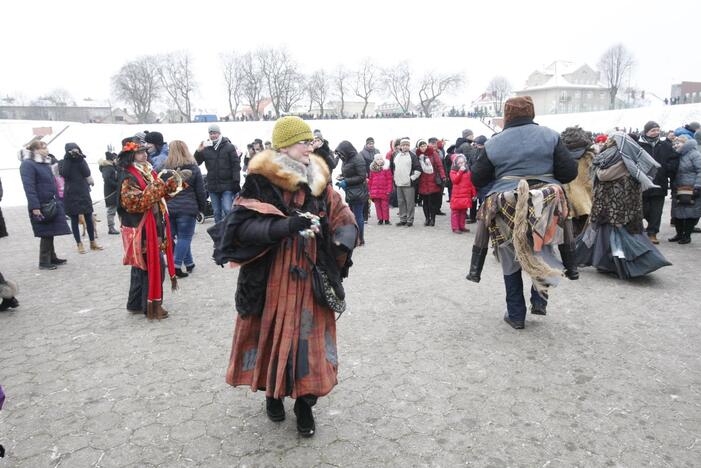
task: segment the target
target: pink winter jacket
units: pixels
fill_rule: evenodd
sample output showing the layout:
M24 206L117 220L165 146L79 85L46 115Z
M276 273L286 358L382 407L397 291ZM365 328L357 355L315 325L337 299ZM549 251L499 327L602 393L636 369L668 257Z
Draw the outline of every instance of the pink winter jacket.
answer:
M380 171L373 171L371 168L369 178L368 185L371 199L389 199L389 195L392 191L393 187L393 179L391 170L389 168L389 161L386 162Z

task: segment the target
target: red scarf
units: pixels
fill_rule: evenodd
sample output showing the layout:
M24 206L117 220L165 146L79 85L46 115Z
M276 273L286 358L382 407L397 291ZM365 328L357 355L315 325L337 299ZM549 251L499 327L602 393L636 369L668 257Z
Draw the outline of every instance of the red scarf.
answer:
M163 293L162 287L161 264L160 258L161 247L158 241L158 235L155 217L153 211L150 209L144 213L145 218L146 240L146 253L148 280L149 285L148 296L148 301L162 301ZM166 239L164 239L166 257L169 276L173 285L173 290L177 287L172 246L172 239L170 223L167 209L163 206L159 206L165 222L166 232ZM129 173L135 177L142 191L146 188L147 184L140 171L133 166L129 166L127 169ZM155 181L159 177L153 169L151 173ZM162 199L158 205L163 203Z

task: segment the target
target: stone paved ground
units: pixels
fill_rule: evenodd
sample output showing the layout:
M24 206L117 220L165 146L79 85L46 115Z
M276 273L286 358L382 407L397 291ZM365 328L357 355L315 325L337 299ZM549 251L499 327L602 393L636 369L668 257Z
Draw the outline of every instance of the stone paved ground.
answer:
M38 241L31 236L23 208L4 209L12 237L0 241L0 270L21 284L21 308L0 314L0 381L8 397L0 416L0 442L8 449L0 467L167 466L525 466L693 467L701 464L701 334L699 330L701 235L687 247L662 242L661 249L675 265L637 281L623 282L588 270L579 282L564 282L553 294L548 317L529 317L525 331L516 332L503 323L503 288L497 263L488 259L482 284L464 281L473 235L456 236L448 230L449 218L439 218L435 228L368 225L367 246L357 251L354 270L347 284L349 310L339 322L340 383L315 409L318 433L311 440L297 437L289 400L287 421L277 424L264 417L263 394L228 387L224 381L235 314L232 307L236 270L222 270L209 262L210 245L201 226L193 246L198 268L193 276L182 281L180 291L165 298L173 317L155 324L124 310L129 270L121 265L120 239L115 236L101 236L106 251L78 256L68 235L57 240L56 247L70 262L53 273L37 270ZM661 238L671 234L666 224Z

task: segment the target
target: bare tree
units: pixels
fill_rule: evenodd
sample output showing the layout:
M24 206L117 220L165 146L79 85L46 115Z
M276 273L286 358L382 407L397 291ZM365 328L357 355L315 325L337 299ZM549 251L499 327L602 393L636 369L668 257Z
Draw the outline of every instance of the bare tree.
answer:
M376 90L378 83L378 73L376 68L369 59L365 59L356 73L354 86L353 90L356 96L364 100L364 105L362 110L361 117L365 119L369 99L372 93Z
M409 113L411 102L411 73L407 62L404 61L393 67L383 70L382 75L382 82L390 95L393 97L405 115Z
M67 106L74 102L72 95L66 89L62 88L56 88L43 97L48 101L57 106Z
M319 105L320 111L320 118L324 118L324 105L328 97L330 81L329 77L323 69L321 69L313 73L310 78L311 85L310 90L310 99L314 102Z
M309 105L307 111L308 114L311 114L314 104L314 97L313 82L311 77L306 77L304 83L304 88L305 94L309 99Z
M112 78L112 87L115 97L130 106L139 123L148 123L153 103L159 98L161 89L158 74L158 65L157 58L153 56L145 56L124 64Z
M610 108L615 109L615 100L624 78L630 73L635 62L632 53L620 43L608 48L601 57L598 64L600 71L604 76L609 90Z
M229 53L221 55L222 69L227 88L228 104L232 118L235 118L239 106L243 97L243 90L245 83L242 60L242 56L233 51Z
M305 86L306 82L305 76L300 73L296 73L291 75L285 88L284 91L280 96L280 111L286 114L290 113L293 106L295 105L304 97L306 90Z
M192 106L191 99L196 87L192 66L192 60L189 54L181 51L167 54L161 57L158 72L159 79L162 86L166 93L181 115L187 122L191 121Z
M280 117L281 103L285 96L289 94L293 79L298 73L296 64L285 48L275 48L259 50L256 54L260 65L261 71L275 111L276 117Z
M420 84L418 95L420 104L425 117L431 117L433 107L439 97L445 93L451 92L457 90L463 83L463 78L458 74L437 74L432 72L426 74Z
M487 88L487 92L494 98L494 109L497 116L502 116L503 105L506 99L512 91L512 85L504 76L496 76L491 79Z
M340 117L344 119L345 105L345 96L347 89L347 82L350 76L350 74L346 68L341 65L336 71L333 77L333 83L334 89L336 93L339 97L341 105L340 110Z
M243 55L242 60L243 86L242 93L252 111L252 116L255 121L260 119L258 109L258 105L262 94L264 83L263 75L261 71L259 61L254 57L253 53L249 52Z

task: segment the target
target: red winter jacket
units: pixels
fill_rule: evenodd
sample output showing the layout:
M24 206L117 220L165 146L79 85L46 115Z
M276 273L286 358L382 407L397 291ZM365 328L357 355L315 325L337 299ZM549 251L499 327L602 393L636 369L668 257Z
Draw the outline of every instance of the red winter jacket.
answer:
M444 181L446 178L445 170L439 156L431 146L427 146L425 153L432 163L433 169L434 172L430 174L422 173L419 180L419 194L424 195L441 192L443 187L436 184L435 179L436 174L439 174ZM423 153L420 149L416 149L416 156L420 158Z
M371 170L368 182L369 190L371 199L389 199L389 196L393 188L393 176L388 164L385 165L382 170L376 172Z
M471 180L471 173L468 171L462 171L455 169L457 170L451 170L450 177L453 185L452 188L450 204L451 209L456 209L460 210L464 209L468 209L472 207L472 199L476 196L477 192Z

